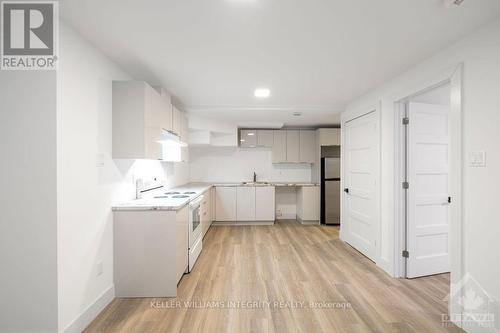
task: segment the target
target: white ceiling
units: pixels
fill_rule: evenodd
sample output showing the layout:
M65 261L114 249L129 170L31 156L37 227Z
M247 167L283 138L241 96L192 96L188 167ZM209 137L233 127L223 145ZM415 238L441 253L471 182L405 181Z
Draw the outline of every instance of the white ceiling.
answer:
M465 0L461 6L446 7L443 0L178 0L133 0L65 0L60 2L62 18L136 78L165 86L175 97L178 104L189 112L240 124L284 123L288 125L309 125L338 123L338 114L348 102L426 58L466 34L500 15L500 0ZM270 98L261 100L254 98L253 91L260 86L272 89ZM302 117L292 117L293 111L302 111Z

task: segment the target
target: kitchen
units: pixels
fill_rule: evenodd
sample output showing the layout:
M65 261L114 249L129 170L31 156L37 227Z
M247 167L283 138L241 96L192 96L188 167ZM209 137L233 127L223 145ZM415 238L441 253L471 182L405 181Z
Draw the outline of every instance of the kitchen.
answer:
M340 197L326 197L320 186L321 152L329 147L340 149L340 128L284 128L250 129L231 126L224 141L213 145L207 140L218 127L197 117L197 129L190 129L189 116L172 105L170 95L165 89L137 81L114 81L113 86L113 159L118 160L158 160L173 163L188 163L190 170L190 182L181 186L171 187L156 176L146 175L134 177L136 199L114 204L114 283L117 297L175 297L177 285L185 273L190 273L203 250L203 238L212 226L227 225L273 225L276 219L305 224L321 224L321 201L329 207L336 207L337 225L340 221ZM169 245L162 247L150 247L150 243ZM190 141L191 130L196 140Z
M66 0L62 1L0 1L1 16L0 81L0 140L3 197L0 212L0 332L362 332L418 331L427 332L475 332L484 322L461 322L471 317L461 301L466 295L479 295L484 301L479 310L500 317L497 255L499 227L496 201L499 132L500 24L499 0L466 1L265 1L261 0L169 1ZM38 58L40 69L12 60Z

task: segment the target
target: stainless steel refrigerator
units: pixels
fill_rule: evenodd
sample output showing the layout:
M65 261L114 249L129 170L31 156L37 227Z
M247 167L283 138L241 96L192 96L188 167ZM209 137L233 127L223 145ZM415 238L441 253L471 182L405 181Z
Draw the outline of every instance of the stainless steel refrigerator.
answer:
M340 169L341 163L340 146L322 146L321 171L321 223L329 225L340 225L340 197L341 193L340 184Z

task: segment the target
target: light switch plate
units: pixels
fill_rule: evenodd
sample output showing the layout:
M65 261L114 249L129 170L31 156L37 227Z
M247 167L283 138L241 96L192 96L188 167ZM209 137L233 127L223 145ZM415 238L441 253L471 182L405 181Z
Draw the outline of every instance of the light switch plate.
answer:
M472 167L485 167L486 165L486 160L485 151L477 151L475 152L471 152L469 155L469 166Z

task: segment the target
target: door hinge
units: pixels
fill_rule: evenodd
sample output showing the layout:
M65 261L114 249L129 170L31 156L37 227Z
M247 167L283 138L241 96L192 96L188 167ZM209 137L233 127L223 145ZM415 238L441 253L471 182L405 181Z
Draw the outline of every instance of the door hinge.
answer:
M403 182L402 185L403 189L409 189L409 182Z
M409 258L409 252L407 250L403 250L402 252L402 256L405 258Z
M408 117L404 117L402 120L402 124L404 125L408 125L409 123L409 118Z

